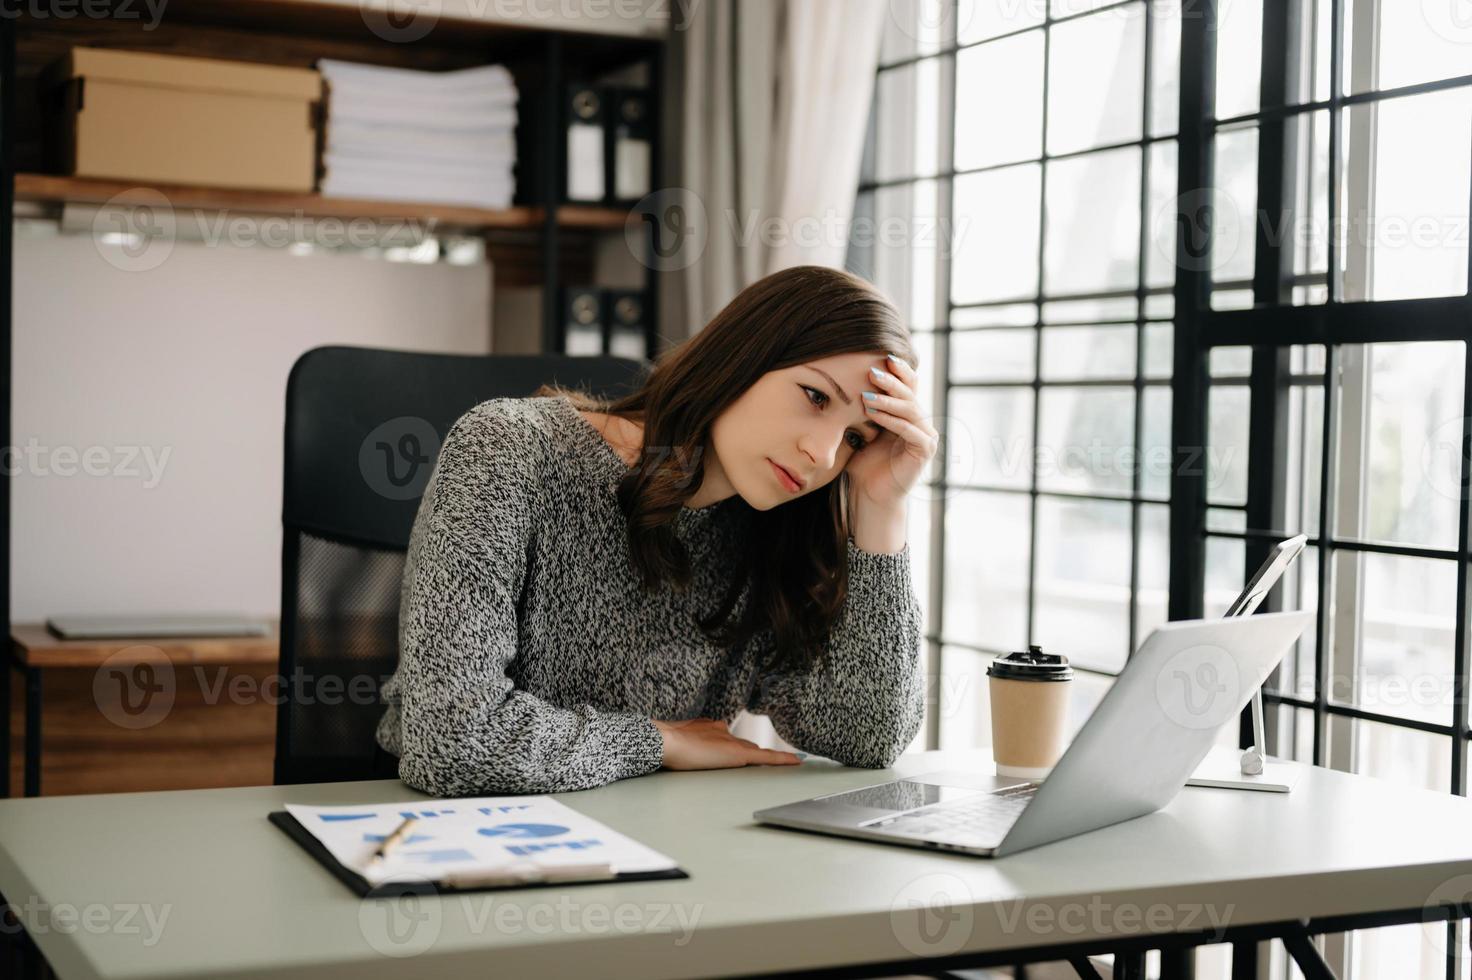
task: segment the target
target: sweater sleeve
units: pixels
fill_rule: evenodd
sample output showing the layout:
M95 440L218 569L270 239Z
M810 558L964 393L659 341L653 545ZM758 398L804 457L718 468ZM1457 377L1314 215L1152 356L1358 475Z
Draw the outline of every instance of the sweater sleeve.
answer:
M768 715L778 735L796 747L853 767L878 768L889 766L907 748L919 730L924 710L924 683L921 665L922 613L912 584L909 545L896 554L869 553L858 549L851 537L848 541L849 592L831 636L830 654L821 668L798 671L775 671L757 675L747 707L751 712ZM770 640L770 630L760 634Z
M588 705L563 708L514 688L506 667L516 658L520 596L543 498L536 474L536 434L514 414L493 402L479 404L454 424L442 446L419 508L411 535L401 594L398 688L401 779L435 797L556 792L589 788L654 771L662 764L663 738L650 719L636 714L599 711Z

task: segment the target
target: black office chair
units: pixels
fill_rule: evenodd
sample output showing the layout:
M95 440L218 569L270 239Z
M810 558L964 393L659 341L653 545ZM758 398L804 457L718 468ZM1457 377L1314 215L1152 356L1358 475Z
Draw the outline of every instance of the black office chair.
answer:
M281 644L282 695L278 710L274 779L277 784L365 779L382 775L374 733L383 710L378 689L396 667L400 581L412 523L442 439L459 416L486 398L528 396L542 383L555 381L615 397L635 390L650 369L647 363L623 358L556 355L449 355L328 345L308 351L293 365L287 384L284 467Z

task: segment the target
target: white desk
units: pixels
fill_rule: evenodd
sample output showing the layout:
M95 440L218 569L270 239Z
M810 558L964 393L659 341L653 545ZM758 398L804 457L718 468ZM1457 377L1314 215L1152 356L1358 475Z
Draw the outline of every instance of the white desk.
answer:
M1137 949L1222 924L1249 938L1255 926L1309 919L1329 927L1385 921L1383 913L1415 914L1448 887L1465 903L1472 875L1472 801L1325 770L1312 770L1291 795L1189 788L1158 814L994 861L808 834L753 824L752 810L908 774L991 763L984 751L908 754L888 771L846 769L827 762L700 772L661 772L557 798L677 858L692 878L430 897L412 910L393 900L362 902L265 818L285 802L340 804L420 798L396 781L7 800L0 802L0 892L15 905L68 903L76 908L74 929L34 928L46 920L28 915L38 946L63 980L178 976L394 978L571 976L650 978L766 973L874 964L877 975L911 972L899 962L923 956L996 958L1034 947L1107 942L1134 937Z

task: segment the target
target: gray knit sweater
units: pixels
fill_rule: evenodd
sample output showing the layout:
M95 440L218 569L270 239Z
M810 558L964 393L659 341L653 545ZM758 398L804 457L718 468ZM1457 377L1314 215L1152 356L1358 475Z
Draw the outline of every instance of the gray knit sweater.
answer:
M911 579L909 547L894 555L864 552L848 541L850 588L826 668L764 674L755 667L774 639L769 627L729 654L705 638L695 620L716 607L730 581L743 521L752 513L738 496L676 517L675 533L689 548L694 578L684 593L667 584L645 596L629 561L625 521L614 492L628 465L566 398L550 396L485 400L459 419L445 438L413 524L401 590L399 667L382 689L387 708L376 733L381 746L400 757L399 775L408 785L437 796L557 792L589 788L658 770L662 762L662 736L652 721L714 716L731 722L742 708L769 716L776 731L796 748L852 766L886 767L912 742L922 719L921 614Z

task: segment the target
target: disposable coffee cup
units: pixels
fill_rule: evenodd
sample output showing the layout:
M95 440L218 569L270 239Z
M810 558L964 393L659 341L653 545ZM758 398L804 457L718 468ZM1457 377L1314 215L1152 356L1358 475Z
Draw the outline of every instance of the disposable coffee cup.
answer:
M988 668L994 758L998 775L1037 779L1046 777L1064 750L1073 671L1065 656L1043 652L1039 646L1031 644L1026 652L1014 652L994 660Z

